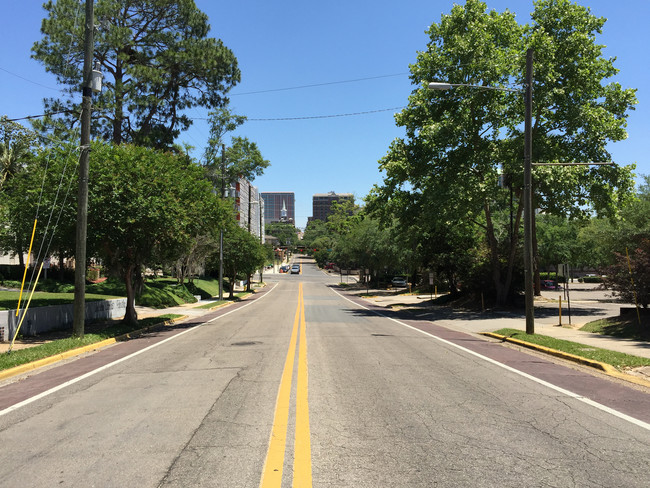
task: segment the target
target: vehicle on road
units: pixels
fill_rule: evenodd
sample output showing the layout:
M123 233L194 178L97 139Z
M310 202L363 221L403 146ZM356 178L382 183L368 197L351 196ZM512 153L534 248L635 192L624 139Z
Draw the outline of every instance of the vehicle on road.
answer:
M299 274L301 270L301 266L299 264L295 264L291 266L291 274Z
M394 287L406 287L409 285L408 284L405 277L394 277L391 281L391 285Z
M289 273L290 269L290 266L288 265L284 265L280 267L279 272L282 273Z

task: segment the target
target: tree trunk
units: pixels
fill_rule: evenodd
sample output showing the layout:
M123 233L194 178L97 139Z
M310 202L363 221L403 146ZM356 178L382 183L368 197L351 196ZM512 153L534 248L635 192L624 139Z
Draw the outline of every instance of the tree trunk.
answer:
M59 250L59 279L62 283L63 282L65 277L64 258L64 254L63 249Z
M124 279L126 288L127 299L125 315L123 319L123 322L129 325L138 325L137 314L135 307L135 289L133 285L133 274L135 266L131 265L126 268Z
M508 263L507 273L505 285L506 296L509 295L512 282L512 277L514 269L517 247L519 240L518 236L519 236L518 230L521 223L521 219L523 214L523 201L521 198L517 210L516 219L514 225L514 230L512 233L510 245L510 253Z
M23 253L23 247L21 242L17 239L16 240L16 249L19 260L20 269L24 271L25 265L25 263Z
M116 62L115 77L115 104L113 126L113 142L116 144L122 144L122 121L124 117L123 110L123 92L124 88L123 81L122 62L119 58Z
M501 306L505 305L508 293L508 292L501 280L501 266L498 251L498 244L494 232L494 225L491 216L491 211L488 202L485 202L484 207L486 222L486 233L488 244L490 251L490 259L492 270L492 278L496 293L496 305Z
M229 299L231 299L231 301L234 297L234 290L237 272L235 271L234 270L230 278L230 284Z

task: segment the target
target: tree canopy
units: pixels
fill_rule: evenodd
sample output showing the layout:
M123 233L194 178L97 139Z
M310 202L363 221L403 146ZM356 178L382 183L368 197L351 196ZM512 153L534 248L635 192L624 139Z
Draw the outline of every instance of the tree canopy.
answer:
M212 187L203 176L202 168L182 156L130 145L93 144L92 158L98 163L92 165L90 170L88 232L89 254L103 257L106 264L124 280L127 288L127 321L135 321L137 317L134 309L135 287L141 278L142 267L160 262L172 262L191 251L199 236L207 234L214 236L232 216L232 209L212 192Z
M428 30L429 42L411 67L411 80L416 87L409 98L409 106L395 117L397 125L405 128L406 137L394 140L379 166L386 174L383 184L375 187L368 199L368 209L387 220L393 215L405 224L416 224L426 234L439 235L442 228L464 229L471 236L475 228L482 229L484 253L478 252L474 265L477 269L488 263L497 303L504 303L511 292L520 245L523 171L523 96L517 92L485 89L479 87L512 88L523 83L526 47L535 49L535 73L533 91L533 161L571 163L610 160L607 144L624 138L627 115L636 102L635 91L608 80L617 73L612 59L605 59L596 40L605 20L594 17L588 9L565 0L537 0L529 25L518 25L512 12L488 11L485 2L468 0L464 5L456 5ZM629 199L633 185L630 167L615 165L611 167L536 167L534 177L534 207L549 213L583 218L592 209L612 216L618 207ZM426 88L431 80L478 87L460 86L450 91L431 91Z
M251 181L263 174L265 168L269 166L270 162L264 159L256 143L252 142L246 137L237 136L231 137L230 145L227 145L225 136L236 129L245 122L246 117L235 114L226 107L209 112L210 135L205 154L205 166L208 177L217 188L221 188L222 195L227 185L232 184L239 176Z
M241 79L236 57L220 40L209 36L210 27L206 15L197 8L193 0L96 0L95 5L95 42L94 59L100 66L104 77L103 90L94 99L93 132L115 143L127 142L160 148L171 148L176 137L193 123L184 110L197 106L217 108L227 104L227 91ZM58 82L66 87L64 99L45 99L47 113L64 112L62 117L68 126L74 125L79 110L76 105L82 79L84 26L84 12L77 0L47 1L44 5L47 15L41 26L43 38L32 46L33 57L43 63L46 69L57 77Z

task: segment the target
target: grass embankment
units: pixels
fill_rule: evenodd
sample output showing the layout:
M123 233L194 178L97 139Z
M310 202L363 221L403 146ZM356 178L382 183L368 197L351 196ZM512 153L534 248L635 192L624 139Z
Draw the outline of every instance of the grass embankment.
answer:
M639 340L648 340L650 337L650 316L646 315L641 315L641 323L640 325L635 311L628 314L597 320L584 325L580 330L582 331L615 337Z
M91 325L87 326L87 330L95 330L90 333L86 333L82 339L70 337L55 340L31 347L13 351L9 353L0 354L0 370L4 370L41 359L63 353L67 351L100 342L104 340L120 336L157 325L173 319L180 318L182 315L167 314L158 316L141 319L137 326L128 326L118 321L105 322L103 326Z
M163 308L196 302L194 295L200 295L203 300L218 295L218 281L210 279L194 279L192 283L178 284L175 278L157 278L146 280L141 295L136 298L136 304L156 308ZM45 280L37 286L29 308L74 303L74 285L69 283L63 283L52 280ZM114 279L109 279L101 283L91 284L86 285L86 301L90 301L124 297L126 293L125 286L121 281ZM0 310L15 309L18 303L19 291L0 291ZM21 307L25 307L31 291L26 288L23 292ZM20 289L20 282L5 281L3 286Z
M554 338L538 334L528 334L522 331L514 329L505 328L495 331L495 333L501 335L514 338L523 341L593 360L609 364L619 369L634 368L642 366L650 366L650 358L645 358L594 347L574 342Z

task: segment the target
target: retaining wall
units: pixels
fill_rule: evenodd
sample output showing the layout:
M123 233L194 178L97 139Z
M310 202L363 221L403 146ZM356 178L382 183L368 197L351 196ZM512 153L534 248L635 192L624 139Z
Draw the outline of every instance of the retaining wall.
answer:
M19 332L27 337L50 331L71 327L73 322L73 304L31 308L27 312ZM85 318L86 322L99 319L109 319L121 317L125 314L126 304L126 298L87 302L85 303ZM21 317L16 317L16 309L7 311L0 311L0 329L4 329L5 340L13 337Z

